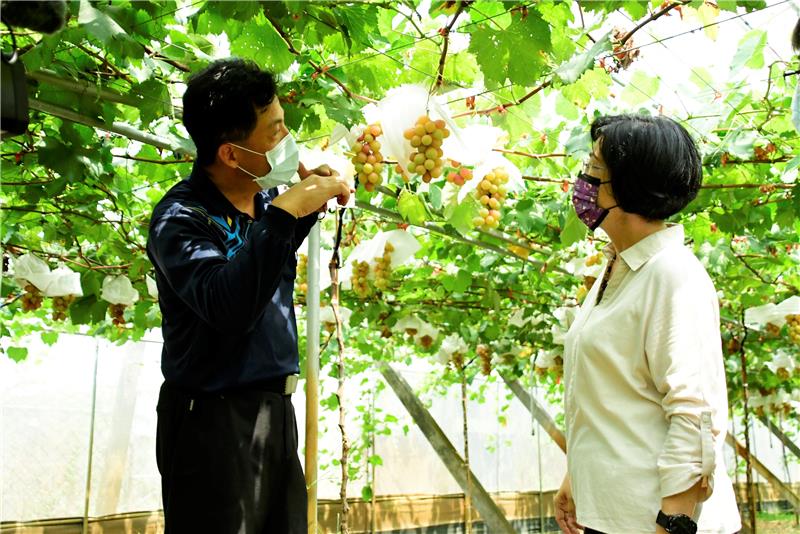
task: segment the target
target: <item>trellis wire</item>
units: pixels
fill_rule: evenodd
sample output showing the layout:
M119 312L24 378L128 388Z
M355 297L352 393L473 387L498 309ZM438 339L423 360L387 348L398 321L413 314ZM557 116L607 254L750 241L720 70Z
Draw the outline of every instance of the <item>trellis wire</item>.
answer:
M781 0L780 2L770 5L748 12L737 15L721 21L718 21L683 32L669 36L665 38L649 43L627 49L626 52L630 52L636 50L655 44L660 44L665 41L702 30L706 28L715 26L759 12L790 2L792 0ZM614 57L615 53L610 54L599 59L606 59Z

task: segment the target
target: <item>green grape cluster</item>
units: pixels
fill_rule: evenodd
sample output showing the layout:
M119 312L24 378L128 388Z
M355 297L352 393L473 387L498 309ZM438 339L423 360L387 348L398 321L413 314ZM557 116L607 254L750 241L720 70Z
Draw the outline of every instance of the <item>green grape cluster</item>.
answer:
M479 212L479 216L474 218L473 223L476 227L483 228L496 228L499 226L501 215L500 209L506 198L507 190L505 184L509 181L509 176L506 170L501 167L497 167L491 172L487 173L476 189L476 196L482 206Z
M368 280L369 267L369 263L365 261L354 261L351 279L351 285L354 292L361 298L365 298L370 295L371 291Z
M391 274L391 257L394 247L391 243L387 242L384 247L383 255L375 260L375 287L382 291L388 288Z
M480 359L481 367L481 373L486 376L490 376L492 369L492 354L491 350L488 345L483 344L479 344L476 348L476 353Z
M124 317L124 313L126 306L123 304L111 304L108 309L108 314L112 317L112 321L115 326L120 327L124 326L127 323Z
M800 345L800 314L792 314L786 316L787 326L788 324L789 337L792 342L797 345Z
M21 300L22 308L25 312L37 310L41 307L43 300L43 296L33 284L28 284L24 287L25 293L22 294Z
M382 180L381 173L383 169L383 156L380 151L381 143L376 139L383 133L380 124L373 124L366 127L364 131L358 138L357 142L351 147L352 161L357 174L359 183L369 192L373 192L377 186L381 184Z
M52 317L53 321L64 321L68 315L68 309L70 305L75 299L75 295L68 295L66 296L60 296L52 298L52 304L53 308Z
M472 170L466 167L462 166L458 166L456 170L447 174L446 179L447 182L452 183L459 187L463 186L465 183L473 178Z
M425 183L429 183L432 179L441 177L443 173L443 154L442 145L445 138L449 137L450 133L444 120L433 120L425 115L418 118L415 125L404 132L404 136L415 150L410 156L407 169L410 173L420 175Z
M307 278L307 273L308 257L304 254L299 254L298 257L296 273L296 292L299 294L305 295L308 289Z

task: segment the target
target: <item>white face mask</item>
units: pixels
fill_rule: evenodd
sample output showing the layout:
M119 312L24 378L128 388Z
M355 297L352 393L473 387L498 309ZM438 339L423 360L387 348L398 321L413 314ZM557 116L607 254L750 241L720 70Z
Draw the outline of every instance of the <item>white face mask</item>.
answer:
M260 153L232 143L229 144L246 151L256 154L264 155L271 169L267 174L259 177L248 171L240 166L238 168L247 174L253 177L254 181L264 190L270 189L279 185L288 184L297 172L299 164L299 153L298 148L292 135L288 133L273 149L265 153Z

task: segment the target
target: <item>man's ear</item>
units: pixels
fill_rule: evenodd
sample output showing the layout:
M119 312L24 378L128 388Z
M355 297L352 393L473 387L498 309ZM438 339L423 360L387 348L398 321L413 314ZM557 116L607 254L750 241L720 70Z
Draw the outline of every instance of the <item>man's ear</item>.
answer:
M229 167L234 169L239 167L239 163L234 148L231 144L227 143L222 143L217 150L217 158L220 162Z

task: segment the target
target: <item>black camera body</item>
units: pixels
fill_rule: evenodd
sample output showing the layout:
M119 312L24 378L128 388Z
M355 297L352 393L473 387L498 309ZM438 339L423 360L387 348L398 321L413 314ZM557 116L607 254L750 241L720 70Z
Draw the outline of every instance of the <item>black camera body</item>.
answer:
M28 128L28 97L25 68L16 50L16 42L13 32L13 27L21 27L42 33L54 33L64 26L66 15L66 0L34 1L4 0L0 4L0 18L5 25L12 29L12 43L13 49L10 53L2 52L0 59L0 137L23 134Z

